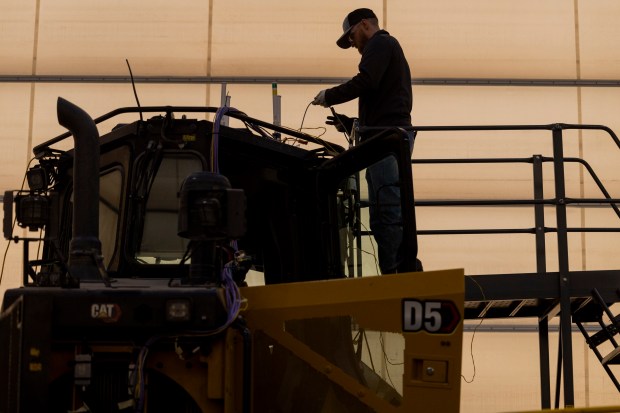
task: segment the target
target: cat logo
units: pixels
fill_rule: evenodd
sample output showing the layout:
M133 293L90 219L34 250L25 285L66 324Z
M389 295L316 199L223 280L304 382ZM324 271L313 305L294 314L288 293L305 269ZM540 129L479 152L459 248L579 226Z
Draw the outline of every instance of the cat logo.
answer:
M117 304L111 304L91 304L91 317L102 321L106 323L112 323L116 322L120 319L122 312L120 306Z

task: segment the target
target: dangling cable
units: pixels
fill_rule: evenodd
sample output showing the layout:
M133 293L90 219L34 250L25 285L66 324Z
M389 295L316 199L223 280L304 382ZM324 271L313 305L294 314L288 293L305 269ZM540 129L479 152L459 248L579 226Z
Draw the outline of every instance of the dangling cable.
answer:
M300 132L303 128L303 126L306 115L309 108L312 103L311 101L307 106L304 112L301 123L299 130Z
M483 322L485 318L482 317L479 323L475 326L470 343L470 355L472 362L473 369L473 373L471 379L467 379L462 373L461 376L466 383L471 384L475 380L476 372L476 366L474 357L473 350L474 339L477 331ZM474 278L470 276L465 276L477 285L482 295L484 301L486 301L486 297L484 291L482 287Z

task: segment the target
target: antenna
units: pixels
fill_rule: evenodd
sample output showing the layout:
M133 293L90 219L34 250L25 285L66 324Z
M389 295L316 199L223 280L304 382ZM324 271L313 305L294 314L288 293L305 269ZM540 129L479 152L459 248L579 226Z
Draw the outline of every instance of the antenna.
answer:
M143 121L143 115L141 110L141 106L139 100L136 89L134 79L130 65L128 59L125 59L128 67L131 81L134 94L137 104L137 105L140 110L139 115L140 113L140 120Z

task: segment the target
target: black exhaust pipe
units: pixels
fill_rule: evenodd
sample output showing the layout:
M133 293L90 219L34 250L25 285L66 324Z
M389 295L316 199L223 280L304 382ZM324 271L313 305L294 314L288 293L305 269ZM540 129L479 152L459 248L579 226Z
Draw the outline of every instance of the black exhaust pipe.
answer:
M59 123L70 131L74 138L73 189L73 218L68 265L69 275L78 286L80 281L102 281L97 261L101 256L101 243L99 239L99 161L100 155L98 130L92 118L82 109L59 96L57 103L57 115Z

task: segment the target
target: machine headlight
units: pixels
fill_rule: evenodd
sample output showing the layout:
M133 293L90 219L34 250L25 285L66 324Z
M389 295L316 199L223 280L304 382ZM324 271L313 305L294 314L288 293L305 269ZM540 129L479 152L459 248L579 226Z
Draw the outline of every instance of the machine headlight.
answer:
M185 299L178 299L176 300L169 300L166 304L166 320L175 322L182 321L189 321L191 317L191 308L190 301Z

